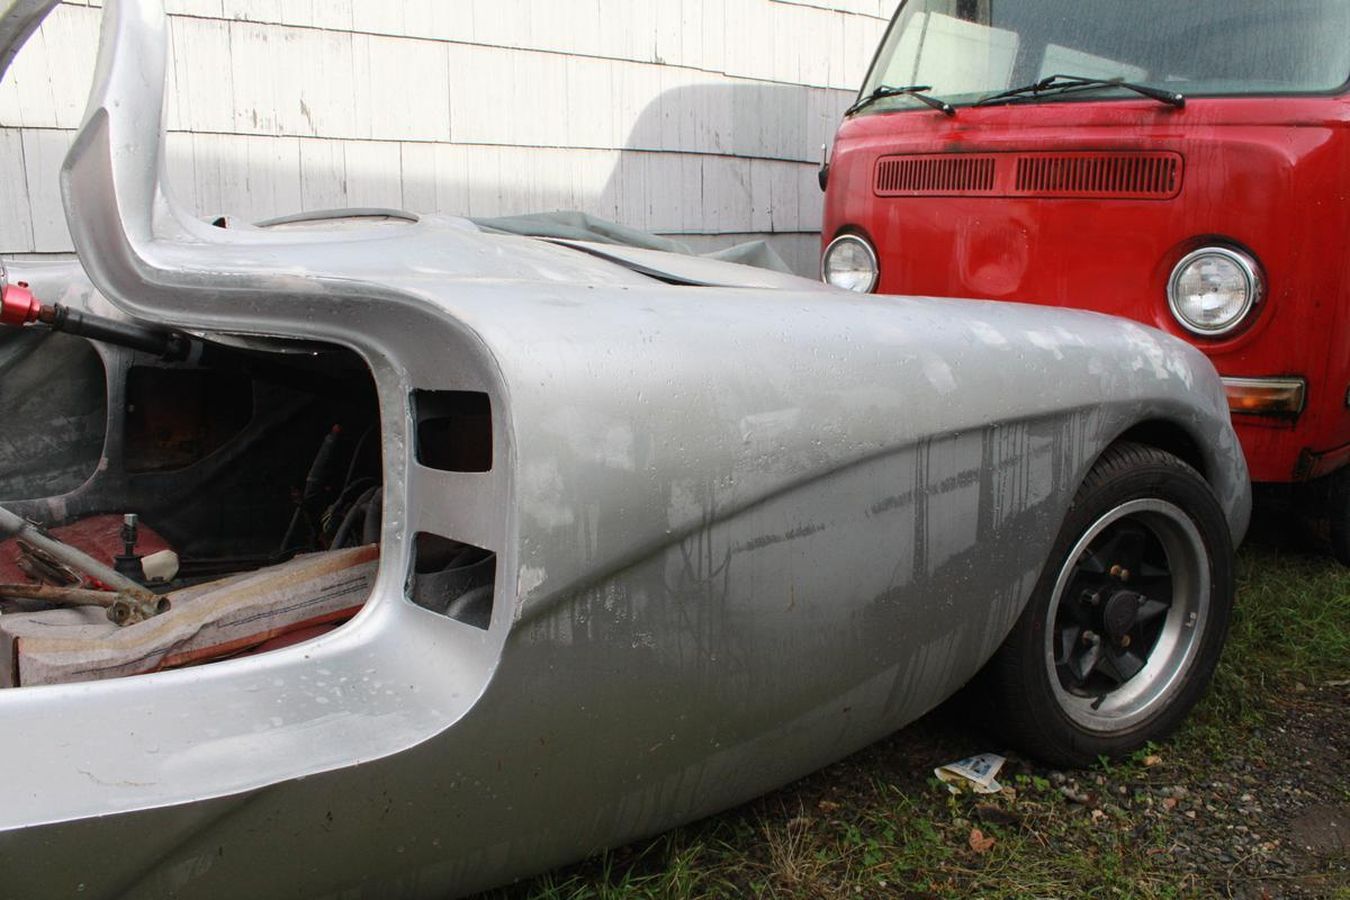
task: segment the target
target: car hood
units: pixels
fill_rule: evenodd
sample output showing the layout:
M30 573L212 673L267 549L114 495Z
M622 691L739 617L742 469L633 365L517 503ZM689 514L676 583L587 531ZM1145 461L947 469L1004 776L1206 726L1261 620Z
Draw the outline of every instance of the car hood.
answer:
M412 271L452 279L500 279L591 284L651 284L652 280L674 285L838 291L820 282L777 271L714 258L606 242L511 234L481 226L469 218L371 210L330 210L297 215L256 226L231 224L228 232L240 240L253 236L272 245L277 237L288 238L298 245L316 243L384 241L399 264L389 266L391 274ZM415 246L412 256L399 251L402 246Z
M701 286L777 288L803 290L838 290L818 282L779 272L710 258L614 244L568 240L554 240L556 244L572 248L668 283Z
M0 0L0 77L2 77L20 48L27 39L38 27L49 11L58 4L59 0Z

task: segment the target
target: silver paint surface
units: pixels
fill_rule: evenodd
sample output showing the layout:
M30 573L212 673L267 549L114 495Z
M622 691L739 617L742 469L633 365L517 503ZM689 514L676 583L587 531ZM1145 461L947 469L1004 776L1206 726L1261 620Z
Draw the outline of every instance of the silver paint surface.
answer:
M95 86L83 129L62 172L68 219L90 285L76 266L12 267L39 295L202 332L325 340L352 348L370 364L380 396L386 470L382 567L372 599L354 622L319 640L260 656L117 681L0 692L0 731L23 745L23 763L0 781L0 892L20 896L447 896L489 886L728 807L840 757L911 721L959 687L1000 643L1028 597L1077 485L1100 452L1140 422L1167 422L1191 437L1238 540L1250 513L1247 475L1218 378L1202 354L1149 328L1090 313L968 301L859 296L724 263L642 253L641 264L708 287L670 286L566 245L482 233L463 220L429 216L407 226L326 231L209 228L175 206L160 177L164 22L156 2L108 0ZM497 551L499 574L491 627L485 632L417 608L403 597L412 534L431 531ZM423 469L410 451L412 389L482 390L492 398L496 468L485 474Z

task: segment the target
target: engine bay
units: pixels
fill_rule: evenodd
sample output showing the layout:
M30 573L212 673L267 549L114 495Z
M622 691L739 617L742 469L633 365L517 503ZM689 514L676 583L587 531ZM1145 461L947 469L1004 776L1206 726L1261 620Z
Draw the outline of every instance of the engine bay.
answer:
M189 348L179 360L148 350L61 332L38 326L0 328L0 558L0 686L10 687L134 674L276 648L328 631L355 614L368 597L377 568L382 499L382 445L375 383L363 360L345 348L273 339L187 337Z

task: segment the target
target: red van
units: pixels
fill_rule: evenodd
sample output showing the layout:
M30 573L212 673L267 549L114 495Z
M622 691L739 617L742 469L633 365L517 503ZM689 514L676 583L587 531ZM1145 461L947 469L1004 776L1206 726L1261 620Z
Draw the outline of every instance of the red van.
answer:
M826 189L821 277L858 291L984 298L1086 308L1133 318L1191 341L1211 358L1228 386L1231 409L1255 482L1301 486L1293 493L1321 525L1339 559L1350 564L1350 16L1350 0L902 0L855 103L846 113L820 180Z

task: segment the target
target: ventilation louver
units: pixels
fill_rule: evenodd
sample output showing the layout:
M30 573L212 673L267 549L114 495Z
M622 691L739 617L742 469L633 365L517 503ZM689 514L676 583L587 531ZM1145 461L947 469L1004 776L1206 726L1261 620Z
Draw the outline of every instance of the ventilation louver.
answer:
M1166 199L1176 196L1181 187L1183 169L1181 155L1170 152L1092 152L898 155L879 158L876 166L874 188L878 196L966 196L1128 199Z

